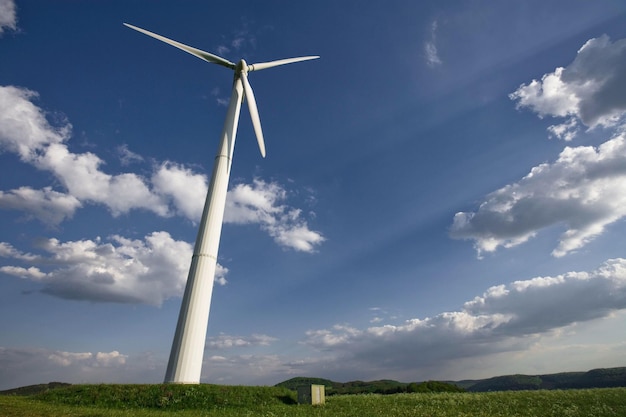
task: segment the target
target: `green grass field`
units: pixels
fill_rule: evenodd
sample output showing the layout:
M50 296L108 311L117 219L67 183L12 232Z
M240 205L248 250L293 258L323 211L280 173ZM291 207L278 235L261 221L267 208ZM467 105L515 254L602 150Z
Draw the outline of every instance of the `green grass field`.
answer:
M327 397L325 406L297 405L295 393L286 389L274 387L252 387L205 385L195 386L160 385L75 385L70 387L56 389L30 396L0 395L0 414L4 417L36 417L79 416L83 417L154 416L186 416L190 417L211 416L333 416L341 417L394 416L427 416L431 417L494 416L579 416L583 417L626 416L626 388L620 388L554 391L522 391L479 393L425 393L382 395L375 394L361 395L342 395Z

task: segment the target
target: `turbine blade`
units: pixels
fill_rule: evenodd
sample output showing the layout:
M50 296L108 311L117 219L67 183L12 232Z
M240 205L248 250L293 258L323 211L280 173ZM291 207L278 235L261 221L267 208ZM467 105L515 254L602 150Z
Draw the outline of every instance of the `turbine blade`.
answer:
M189 46L154 33L126 23L122 23L128 27L178 48L208 62L224 66L228 68L234 69L236 65L229 61L216 55Z
M306 56L304 57L300 57L284 59L269 62L257 63L248 66L248 71L257 71L277 66L303 61L317 59L321 57L317 56Z
M245 97L247 102L252 121L258 144L260 152L264 159L266 154L263 135L261 127L259 114L254 94L247 77L246 71L241 71L240 75L243 82L244 89L245 93Z

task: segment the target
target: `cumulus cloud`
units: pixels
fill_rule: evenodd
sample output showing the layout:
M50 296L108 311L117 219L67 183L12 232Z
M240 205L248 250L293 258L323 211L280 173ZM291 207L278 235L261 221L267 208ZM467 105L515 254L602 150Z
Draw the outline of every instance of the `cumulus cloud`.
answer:
M524 369L537 369L537 373L553 372L548 362L567 363L571 369L583 370L599 366L618 366L625 358L623 341L613 344L580 343L575 334L583 329L602 327L602 321L626 320L626 258L609 259L593 271L576 271L554 276L542 276L492 287L465 303L458 311L444 312L431 317L410 319L399 325L386 324L362 328L340 323L328 329L308 330L300 346L310 350L291 357L292 352L267 355L258 352L277 340L267 335L234 336L223 334L208 339L207 347L220 352L205 355L202 380L212 382L258 384L276 383L297 375L313 375L339 380L391 378L407 381L431 379L461 379L468 371L477 377L494 376L503 372L514 373ZM0 347L0 389L57 380L69 382L156 382L162 379L165 358L156 359L150 354L131 356L118 351L104 352L69 352L41 349ZM3 253L15 251L4 245ZM248 353L239 353L238 349L246 349Z
M208 188L208 182L204 175L194 173L192 170L181 165L170 162L163 162L152 176L152 182L157 192L172 199L177 212L182 215L195 222L200 220L206 195Z
M239 184L233 187L228 193L224 221L228 223L243 224L259 224L262 230L266 231L281 246L304 252L313 252L325 240L321 233L310 230L307 223L302 217L301 210L280 203L287 199L287 191L274 181L269 183L259 179L255 179L252 184Z
M40 190L36 190L26 186L6 192L0 191L0 208L15 210L22 212L27 220L35 218L48 225L57 225L63 221L72 217L75 211L82 206L81 202L75 197L71 195L58 192L51 189L51 187L45 187Z
M548 132L550 133L550 137L555 137L559 139L569 142L575 138L579 131L579 125L578 121L576 117L570 117L566 122L556 125L552 125L547 128Z
M237 224L258 224L262 230L266 232L282 247L305 252L313 252L325 240L321 233L309 229L308 224L303 218L301 210L292 207L283 203L288 199L288 193L286 189L276 182L267 182L257 178L250 184L241 183L234 186L228 191L224 219L224 223ZM208 185L206 177L195 173L186 167L170 162L166 162L161 165L152 177L154 188L158 193L172 200L178 213L185 216L195 222L200 220Z
M32 254L28 253L24 253L20 251L15 248L10 244L5 242L0 242L0 257L12 258L14 259L30 261L37 260L39 256Z
M337 325L330 329L308 330L305 343L327 356L324 367L342 369L344 374L373 376L378 375L400 374L406 369L414 376L438 368L446 368L449 363L464 358L471 358L475 361L500 353L528 351L544 337L548 337L565 328L596 319L609 317L617 311L626 309L626 259L610 259L593 272L572 272L552 277L540 277L493 287L468 302L458 311L441 313L433 317L407 320L403 325L385 325L360 329L346 325Z
M453 238L474 240L474 245L479 254L495 251L500 246L511 247L525 242L540 230L555 225L565 225L567 229L561 236L558 244L552 254L558 258L581 248L604 231L606 226L626 216L626 134L623 133L597 147L585 146L565 148L555 162L542 164L535 167L520 181L506 186L488 195L476 212L460 212L455 215L450 234Z
M66 143L71 135L71 125L66 122L58 126L50 125L44 111L33 103L38 94L27 89L10 86L0 87L0 150L17 154L23 162L52 173L67 192L53 190L50 186L38 191L27 187L0 193L0 208L24 211L26 219L35 218L49 225L56 225L71 217L77 209L87 204L100 204L108 207L112 215L116 216L137 209L150 211L159 216L181 215L196 223L200 220L208 185L206 177L182 165L167 161L157 165L149 179L133 173L108 174L101 169L105 162L93 152L73 153ZM287 191L278 184L255 180L253 184L240 184L228 192L226 221L238 224L257 224L283 247L311 253L324 239L320 233L310 230L299 209L283 204L287 197ZM142 157L128 150L127 146L119 146L117 150L123 165L142 161Z
M72 127L68 122L58 127L50 125L43 110L32 102L39 97L37 93L27 89L10 86L0 86L0 150L15 153L25 162L31 162L50 144L66 142L70 136Z
M566 226L565 230L552 254L560 257L579 249L604 232L606 226L626 216L626 157L625 136L621 128L618 134L598 147L566 147L554 163L545 163L535 167L521 181L506 186L488 195L476 212L460 212L456 214L450 232L451 237L459 239L472 239L480 258L484 252L491 252L500 247L514 247L535 236L539 230L556 225ZM509 97L517 102L517 108L529 108L541 117L548 116L566 118L564 122L548 127L549 135L568 141L574 138L583 124L589 128L619 126L626 113L626 38L613 42L605 35L588 40L579 50L573 62L566 67L561 67L537 80L522 85Z
M96 367L110 367L119 365L123 365L126 363L127 355L122 355L117 351L107 352L98 352L94 354L89 352L83 353L56 351L48 354L48 359L54 363L64 367L70 366L77 363L87 363L87 366Z
M58 191L49 186L39 190L26 186L8 191L0 191L0 208L20 211L26 220L35 219L53 227L72 217L76 210L88 204L102 204L115 216L137 209L144 209L161 216L179 215L198 223L200 219L207 189L207 178L184 166L167 161L156 166L150 179L131 173L109 174L101 170L105 162L92 152L73 153L66 143L71 135L71 126L67 121L56 127L48 122L46 112L33 103L38 94L25 88L0 86L0 150L17 154L23 162L52 173L67 192ZM30 259L6 243L0 244L0 255L30 264L6 265L0 268L0 272L40 282L44 292L63 298L97 301L160 304L167 298L180 295L184 286L191 256L191 244L175 240L166 232L154 232L140 241L113 235L106 243L99 239L63 242L53 239L43 240L38 248L48 255L32 255ZM324 239L319 232L310 231L299 210L283 204L288 194L279 184L256 180L252 185L240 184L228 193L228 204L233 213L227 213L226 221L239 224L257 224L281 246L311 253ZM117 149L123 164L142 161L140 156L122 146ZM225 285L227 269L218 264L214 282Z
M17 29L17 13L15 3L13 0L0 0L0 37L4 33L6 29L15 30Z
M81 154L71 153L65 144L50 144L46 149L45 153L36 159L35 166L53 172L70 193L80 200L102 204L107 206L115 217L132 209L144 209L152 211L161 216L168 216L168 207L161 197L153 192L141 177L132 173L125 173L114 175L104 173L99 167L104 163L99 157L92 153L88 152Z
M159 305L166 299L181 295L184 289L192 253L192 247L188 242L174 240L167 232L153 232L142 240L130 239L116 235L105 241L101 239L61 242L56 239L47 239L39 241L38 248L45 253L40 255L21 252L6 242L0 243L0 255L28 265L8 265L0 267L0 272L41 283L43 292L60 298L101 302L140 303ZM215 279L218 284L226 284L225 278L228 269L218 265Z
M553 277L538 277L528 280L514 282L508 285L495 286L487 290L484 294L464 304L464 312L472 317L503 317L505 321L502 325L490 326L490 331L498 335L515 336L543 333L572 324L609 316L612 312L626 308L626 259L618 258L607 261L594 271L571 272Z
M439 56L436 44L436 35L438 26L438 22L436 20L432 22L430 29L430 39L424 42L424 49L426 60L427 65L430 67L434 67L442 64L442 61Z
M152 211L159 215L164 216L168 214L168 208L160 196L154 193L140 176L130 173L114 175L107 174L99 168L105 163L95 154L88 152L80 154L72 153L65 143L71 135L71 125L66 123L58 127L53 126L48 122L45 112L31 101L38 95L27 89L10 86L0 87L0 150L16 153L23 161L43 170L51 172L67 190L69 195L59 204L60 193L47 189L38 193L30 192L28 198L24 198L26 189L14 190L9 196L3 195L4 204L16 209L18 204L30 214L45 222L58 222L68 217L82 202L103 204L109 208L114 216L140 207ZM51 203L50 197L54 197L56 205ZM17 201L20 193L23 197ZM47 209L55 211L46 213Z
M579 50L573 62L566 67L560 67L551 73L544 74L541 80L534 80L528 84L523 84L509 97L517 102L517 108L529 108L540 116L566 117L570 118L566 123L549 127L551 134L566 140L571 140L575 134L578 121L591 128L599 126L608 127L614 126L622 120L626 111L626 38L612 42L607 35L588 40Z

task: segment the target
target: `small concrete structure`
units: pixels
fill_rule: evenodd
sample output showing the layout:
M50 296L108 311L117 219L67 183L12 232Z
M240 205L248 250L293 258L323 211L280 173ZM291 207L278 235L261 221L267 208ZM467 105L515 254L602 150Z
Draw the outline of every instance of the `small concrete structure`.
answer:
M298 404L304 404L321 405L325 404L325 385L308 385L306 386L301 386L297 388L298 398Z

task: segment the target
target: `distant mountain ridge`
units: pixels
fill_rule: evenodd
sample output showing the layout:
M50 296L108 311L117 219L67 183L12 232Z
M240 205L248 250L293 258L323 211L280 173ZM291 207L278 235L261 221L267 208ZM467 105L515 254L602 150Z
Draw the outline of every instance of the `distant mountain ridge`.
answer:
M523 375L519 374L495 377L482 380L473 381L466 389L472 392L518 390L559 389L606 388L615 387L626 387L626 367L617 367L615 368L607 368L595 369L585 372L570 372L540 375ZM464 384L471 381L459 381L459 383Z
M471 392L505 391L516 390L535 390L601 388L626 387L626 367L592 369L586 372L569 372L539 375L524 375L520 374L499 376L485 379L475 380L445 381L439 386L431 384L430 391L447 389L445 385L452 385ZM422 387L427 387L428 381L407 383L390 380L382 380L366 382L362 381L354 381L343 383L321 378L297 377L275 385L295 390L298 386L314 384L325 385L328 395L339 394L348 394L371 393L389 394L403 392L423 392Z

